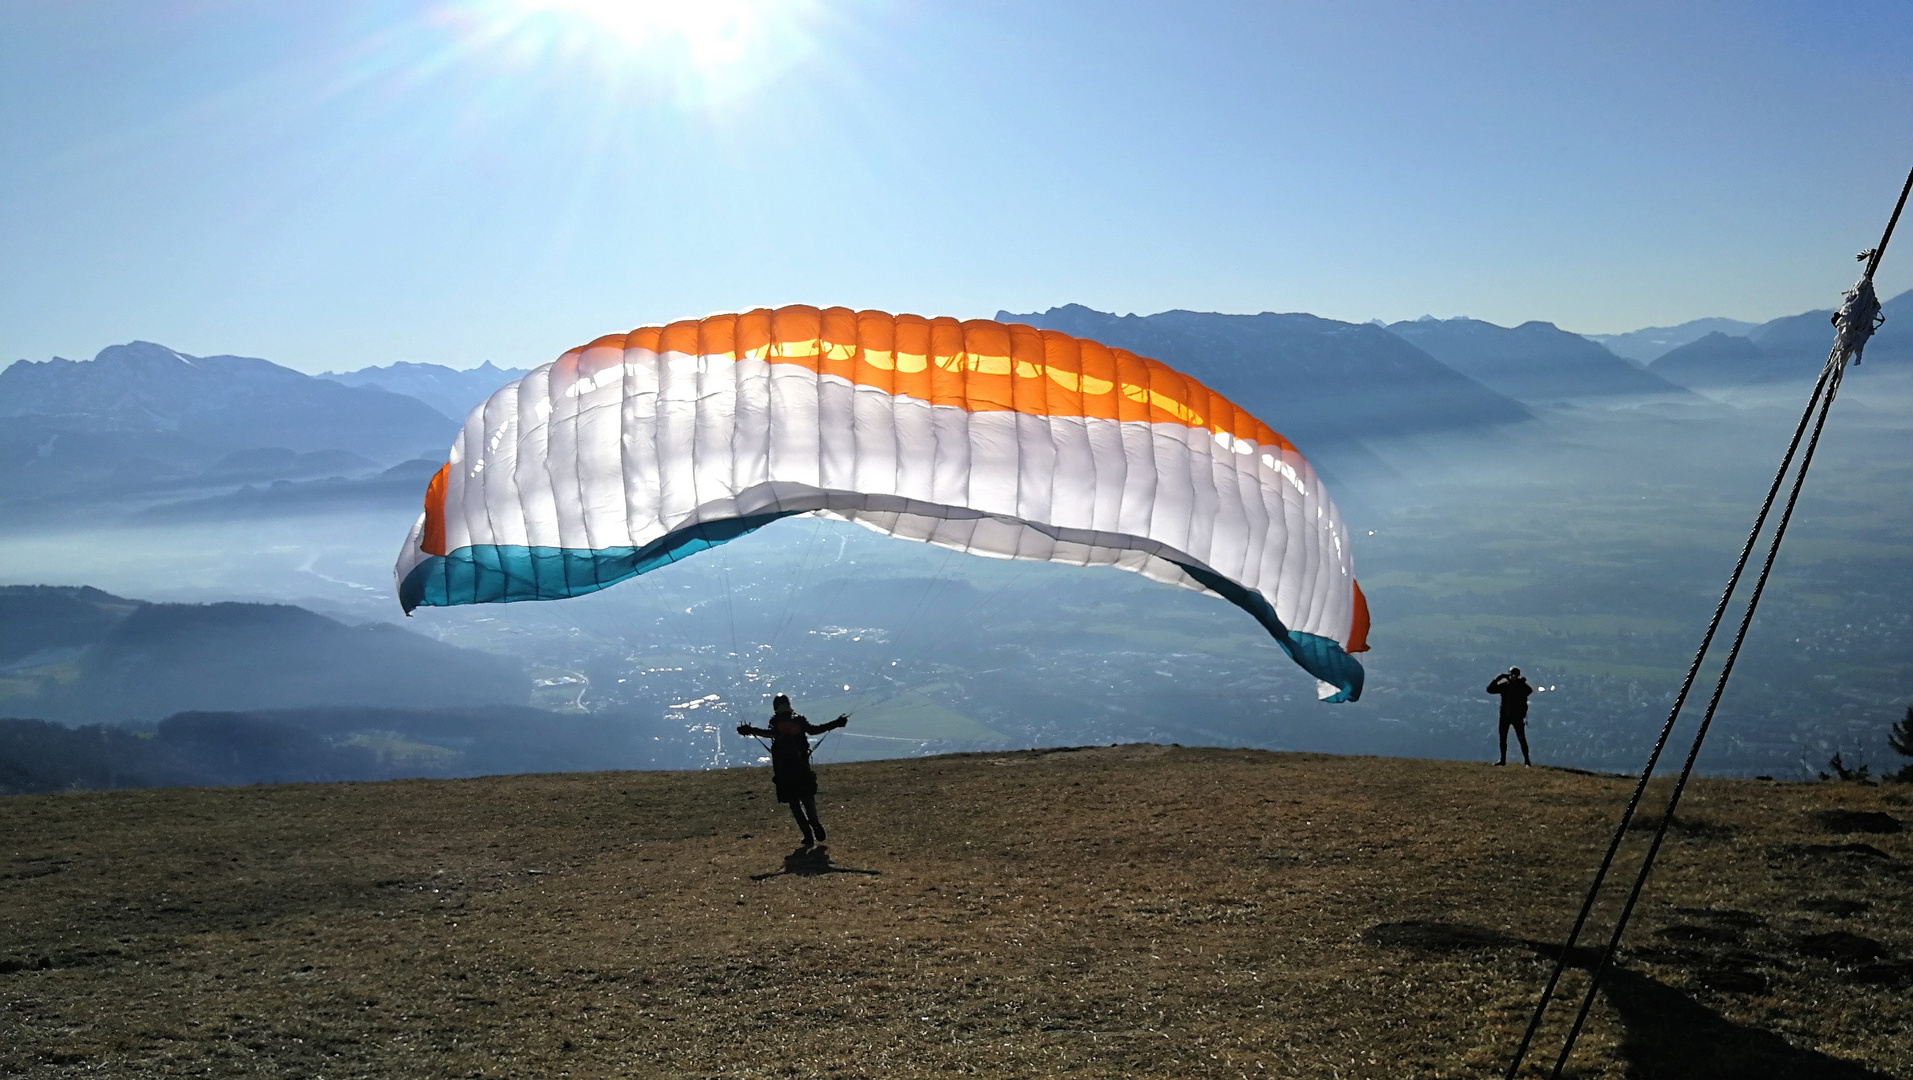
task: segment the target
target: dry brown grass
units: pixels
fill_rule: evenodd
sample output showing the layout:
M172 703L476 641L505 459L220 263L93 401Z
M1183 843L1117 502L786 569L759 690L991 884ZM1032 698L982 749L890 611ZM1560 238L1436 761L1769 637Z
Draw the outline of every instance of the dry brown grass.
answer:
M1547 969L1530 942L1561 936L1631 782L1562 771L1420 761L1128 746L851 764L820 770L832 867L784 864L795 831L761 771L526 776L465 780L76 794L0 799L0 961L22 969L0 975L0 1069L36 1075L522 1076L1499 1076ZM1703 780L1692 790L1631 933L1627 967L1595 1010L1573 1076L1736 1076L1913 1074L1913 995L1889 967L1806 955L1802 939L1838 931L1878 939L1899 962L1913 954L1913 846L1908 835L1831 835L1813 812L1841 808L1909 816L1905 788ZM1417 920L1476 928L1467 933L1374 927ZM1831 899L1868 904L1857 916L1811 909ZM1889 857L1814 849L1858 842Z

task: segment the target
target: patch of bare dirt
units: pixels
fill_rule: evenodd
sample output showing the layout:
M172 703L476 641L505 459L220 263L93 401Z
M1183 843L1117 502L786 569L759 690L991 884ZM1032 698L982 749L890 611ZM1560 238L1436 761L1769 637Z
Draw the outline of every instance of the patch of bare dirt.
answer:
M0 808L0 1072L42 1076L828 1076L1499 1077L1632 782L1614 777L1457 763L1132 746L833 765L819 769L829 848L803 853L764 772L617 773L9 797ZM1867 845L1833 842L1817 812L1906 813L1898 789L1702 779L1691 790L1569 1072L1578 1077L1913 1075L1913 838L1875 832ZM1571 1006L1544 1033L1534 1071L1544 1076ZM1575 996L1589 958L1576 950L1563 992ZM1605 907L1585 943L1606 940ZM1631 833L1624 851L1637 856L1649 835Z

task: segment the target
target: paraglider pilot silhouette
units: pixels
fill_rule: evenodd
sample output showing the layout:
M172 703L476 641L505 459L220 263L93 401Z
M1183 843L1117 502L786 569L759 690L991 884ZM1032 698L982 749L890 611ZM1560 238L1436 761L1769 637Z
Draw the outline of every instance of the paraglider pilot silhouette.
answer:
M1529 697L1536 691L1522 675L1519 667L1513 667L1507 672L1496 676L1486 687L1487 694L1499 696L1499 741L1500 759L1496 764L1505 767L1507 759L1507 739L1510 728L1516 733L1525 765L1532 765L1525 729Z
M848 720L847 713L824 725L812 725L803 715L794 713L790 700L785 694L777 694L773 701L773 714L769 728L759 728L746 724L737 726L738 734L770 739L773 776L778 801L787 803L802 833L804 847L825 841L826 832L818 817L815 803L817 780L810 763L812 748L808 736L846 727Z

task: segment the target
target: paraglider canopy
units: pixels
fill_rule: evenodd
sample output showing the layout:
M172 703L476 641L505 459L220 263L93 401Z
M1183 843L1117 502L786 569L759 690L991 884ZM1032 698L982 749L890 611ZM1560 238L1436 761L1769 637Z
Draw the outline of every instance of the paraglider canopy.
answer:
M984 556L1115 567L1225 599L1255 617L1295 661L1318 679L1324 700L1357 699L1369 620L1343 522L1308 462L1285 438L1217 393L1159 362L1059 332L1012 324L796 306L686 321L603 337L535 370L474 409L435 478L394 570L402 607L558 599L596 591L799 513L827 515L887 534Z

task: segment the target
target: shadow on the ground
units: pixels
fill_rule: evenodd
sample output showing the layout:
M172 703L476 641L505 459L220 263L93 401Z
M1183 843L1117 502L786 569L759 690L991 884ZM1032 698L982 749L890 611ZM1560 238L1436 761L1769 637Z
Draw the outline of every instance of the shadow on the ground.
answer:
M1631 1065L1630 1075L1646 1080L1705 1078L1712 1080L1769 1080L1782 1077L1798 1080L1891 1080L1887 1075L1823 1053L1794 1047L1772 1032L1731 1021L1677 989L1638 972L1620 967L1610 968L1602 979L1602 993L1620 1016L1624 1029L1621 1051ZM1571 951L1569 965L1588 971L1599 958L1595 949ZM1550 959L1559 953L1558 943L1523 942Z
M1617 1012L1624 1028L1621 1046L1631 1080L1889 1080L1887 1075L1820 1052L1796 1048L1774 1033L1727 1019L1678 989L1636 971L1615 966L1603 976L1602 993ZM1459 924L1413 921L1379 925L1368 931L1368 939L1383 946L1447 952L1520 946L1551 960L1559 954L1559 944L1521 939L1489 929ZM1569 951L1568 966L1588 972L1599 960L1599 949L1577 948ZM1574 1009L1576 1003L1558 998L1556 1008Z
M785 857L782 869L762 874L751 875L751 880L760 881L785 875L812 877L835 873L877 876L882 872L876 870L840 867L831 863L827 848L820 845L815 847L800 847Z

